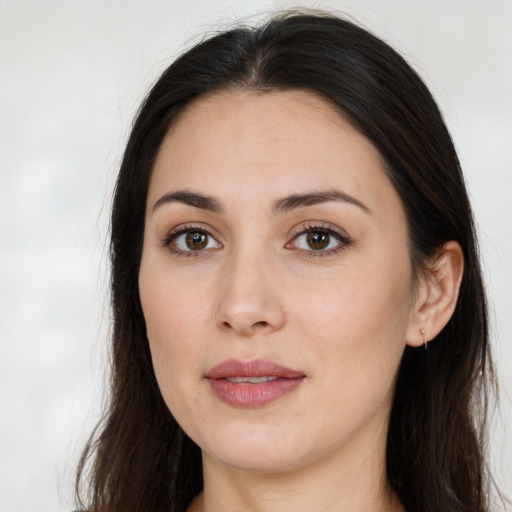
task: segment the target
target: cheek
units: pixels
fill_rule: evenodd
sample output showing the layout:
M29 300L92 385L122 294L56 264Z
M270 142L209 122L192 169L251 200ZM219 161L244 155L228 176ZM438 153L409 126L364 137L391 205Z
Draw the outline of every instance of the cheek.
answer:
M159 273L157 262L143 260L139 277L140 298L146 325L148 339L156 377L166 402L170 390L185 378L192 367L200 362L196 359L200 351L197 332L204 323L204 294L198 293L196 288L184 282L180 282L179 278L167 270Z
M361 281L346 281L343 286L333 288L331 293L319 300L310 300L308 308L298 312L297 321L301 323L302 338L308 341L310 361L313 357L316 362L312 378L319 386L314 392L323 399L313 401L315 409L311 411L313 416L330 418L321 424L322 433L326 439L337 438L343 439L356 429L371 423L378 417L385 425L387 412L391 405L396 373L401 360L405 344L405 334L409 309L408 295L405 287L374 282L371 287Z
M302 323L304 328L316 333L315 338L319 342L338 339L355 340L359 346L363 337L367 343L377 342L381 338L403 331L407 323L411 304L410 281L407 275L383 276L375 272L366 274L360 273L349 275L345 274L339 279L334 278L321 284L317 287L298 288L291 294L292 302L290 309L295 315L295 321Z
M409 320L411 300L408 275L397 275L391 279L386 276L381 279L376 272L372 274L344 277L343 282L337 284L333 282L326 293L318 294L310 294L307 301L300 298L300 291L296 293L295 321L301 325L301 329L321 359L329 363L325 366L326 385L331 386L342 382L346 392L353 388L352 396L360 396L360 390L373 383L374 389L391 385L405 346L405 336Z
M180 333L189 332L189 338L194 339L190 334L204 323L205 317L208 313L205 309L212 302L208 292L209 286L205 279L197 278L186 273L175 269L170 265L167 255L154 251L148 250L143 256L139 276L139 292L149 338L160 341L180 339Z
M148 340L156 379L164 401L174 417L178 419L180 425L188 431L191 427L188 423L188 419L194 417L194 410L198 409L197 383L201 358L201 348L196 341L198 337L193 334L198 325L197 308L191 308L186 296L176 294L176 289L160 279L150 279L140 280L140 292L143 311L146 323Z

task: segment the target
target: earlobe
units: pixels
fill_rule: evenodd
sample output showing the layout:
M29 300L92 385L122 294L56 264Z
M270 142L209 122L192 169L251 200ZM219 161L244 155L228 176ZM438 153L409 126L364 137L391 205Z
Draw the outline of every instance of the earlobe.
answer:
M463 274L464 264L463 252L459 244L454 241L449 241L441 246L435 258L424 273L419 279L417 296L406 338L407 345L418 347L426 344L438 335L451 318L456 306Z

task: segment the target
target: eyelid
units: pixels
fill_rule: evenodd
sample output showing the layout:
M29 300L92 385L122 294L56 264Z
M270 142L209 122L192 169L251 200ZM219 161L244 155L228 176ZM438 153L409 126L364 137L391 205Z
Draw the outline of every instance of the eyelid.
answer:
M310 257L323 256L334 254L344 249L353 242L351 238L343 229L330 223L321 221L308 221L293 228L288 236L289 240L284 247L298 251ZM194 256L198 256L202 253L208 252L213 248L198 249L197 251L191 250L183 250L175 247L171 247L172 242L178 237L184 234L195 231L204 233L215 241L219 245L215 249L223 248L223 243L219 240L220 238L210 226L200 223L187 223L176 226L168 232L162 237L161 246L168 247L170 251L177 255ZM336 239L338 243L335 247L323 250L305 249L297 247L294 244L298 237L314 231L323 232Z
M171 247L172 242L178 237L187 233L196 231L204 233L215 241L220 246L217 248L222 248L223 244L219 240L219 236L214 234L211 228L201 223L187 223L185 224L181 224L173 228L162 237L161 245L164 247L168 247L173 253L178 255L182 254L188 256L192 255L197 256L202 252L206 252L206 249L194 251L192 250L186 251Z
M352 240L346 231L329 223L323 222L309 221L294 228L293 228L290 234L291 240L285 244L285 248L287 248L299 251L311 257L319 257L334 254L344 249L353 242ZM337 239L339 243L336 247L325 250L319 250L315 251L314 249L309 250L296 247L292 245L298 237L314 231L323 232Z
M342 239L349 241L351 239L347 232L341 228L332 224L328 222L322 221L307 221L298 225L292 229L289 236L293 238L301 234L316 230L331 233Z

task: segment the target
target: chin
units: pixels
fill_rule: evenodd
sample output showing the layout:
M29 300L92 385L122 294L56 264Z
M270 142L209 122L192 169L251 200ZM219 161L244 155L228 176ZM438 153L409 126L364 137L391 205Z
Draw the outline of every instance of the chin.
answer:
M210 457L218 463L238 470L267 473L278 473L296 469L306 463L312 456L313 449L309 450L306 442L302 439L295 439L292 433L275 432L275 427L272 432L259 431L255 428L243 434L232 432L220 437L216 435L214 439L203 440L198 443L203 452L203 456Z
M236 449L220 450L216 448L215 453L207 454L219 463L225 466L241 471L268 473L282 473L296 469L301 466L301 458L297 458L297 453L292 451L287 453L283 450L276 450L276 447L267 447L267 449L258 449L237 447ZM203 450L203 457L205 452Z

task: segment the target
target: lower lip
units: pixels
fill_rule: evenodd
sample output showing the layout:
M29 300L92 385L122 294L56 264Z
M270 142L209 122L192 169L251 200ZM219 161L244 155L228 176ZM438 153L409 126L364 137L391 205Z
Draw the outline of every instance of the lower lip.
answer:
M261 407L290 393L296 389L303 381L305 377L300 377L291 379L281 378L266 382L254 384L248 383L233 383L225 379L207 379L213 392L219 399L228 404L235 407L246 408L254 408Z

